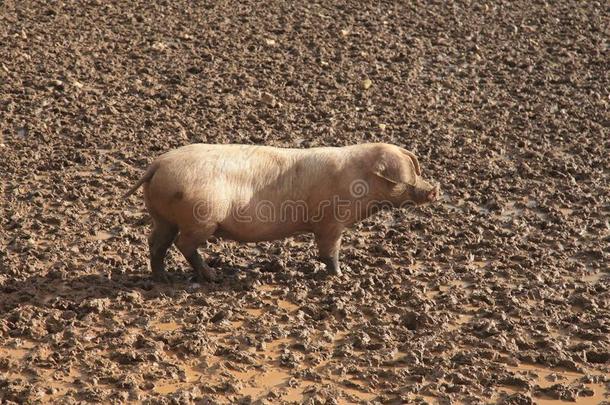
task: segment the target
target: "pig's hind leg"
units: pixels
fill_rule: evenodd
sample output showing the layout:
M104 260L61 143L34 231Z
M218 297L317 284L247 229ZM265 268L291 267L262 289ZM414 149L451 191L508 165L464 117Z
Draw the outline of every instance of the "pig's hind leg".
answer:
M340 268L339 259L339 253L341 242L341 229L325 229L316 232L315 237L319 252L319 260L326 265L327 270L329 274L334 275L341 276L342 272Z
M164 267L164 259L169 248L173 242L178 232L177 226L158 218L153 218L153 229L148 240L149 244L151 271L152 269L152 276L155 281L168 283L170 281L167 273Z
M202 229L192 230L180 230L180 234L175 243L177 247L192 267L199 282L211 282L216 280L216 271L206 263L197 251L198 247L204 243L210 236L212 236L216 228L216 225L212 226L209 226Z

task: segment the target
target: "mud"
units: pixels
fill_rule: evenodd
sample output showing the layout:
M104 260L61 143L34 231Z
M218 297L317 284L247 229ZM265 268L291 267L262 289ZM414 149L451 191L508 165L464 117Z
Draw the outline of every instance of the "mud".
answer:
M27 403L491 403L517 404L604 403L610 393L610 217L608 17L602 2L300 2L198 2L6 1L0 10L0 402ZM442 183L443 201L405 213L383 212L346 232L342 252L344 276L325 278L309 235L269 243L243 244L214 240L201 250L223 276L219 284L195 284L186 263L173 250L167 263L175 281L172 286L151 283L147 260L148 219L140 195L124 200L119 196L133 184L153 157L168 149L193 142L261 144L300 147L381 141L401 145L417 153L426 176Z

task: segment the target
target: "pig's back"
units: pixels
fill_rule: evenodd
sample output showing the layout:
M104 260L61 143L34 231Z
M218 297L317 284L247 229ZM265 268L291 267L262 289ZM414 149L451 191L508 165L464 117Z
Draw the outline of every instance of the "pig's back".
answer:
M267 146L241 145L230 144L228 145L192 144L170 151L159 158L160 167L172 172L174 178L189 187L199 184L214 184L214 186L228 186L236 189L248 189L254 193L276 185L277 191L285 192L302 190L314 185L321 177L328 176L330 164L335 165L339 154L336 148L317 148L307 149L279 148Z
M221 200L225 203L238 201L256 203L263 200L275 201L294 200L306 200L322 181L328 181L339 159L339 148L319 148L303 149L277 148L267 146L192 144L173 150L162 155L153 163L158 167L148 188L151 195L156 195L165 199L180 195L183 202L205 200L213 204L215 200Z

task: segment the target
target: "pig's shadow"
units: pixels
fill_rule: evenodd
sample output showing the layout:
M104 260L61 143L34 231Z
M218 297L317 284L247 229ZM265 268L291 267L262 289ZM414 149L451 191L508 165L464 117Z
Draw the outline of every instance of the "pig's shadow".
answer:
M110 276L102 274L77 274L73 276L69 273L59 274L33 275L24 280L8 280L0 289L0 314L5 314L17 308L22 308L28 305L41 308L76 309L85 302L97 299L113 299L135 291L141 293L145 300L166 296L171 296L180 291L209 294L226 292L231 293L253 290L256 283L265 284L284 281L295 276L286 274L281 271L273 271L247 266L220 264L216 268L220 279L216 282L198 283L190 269L177 269L168 272L171 278L171 283L163 283L152 280L150 271L146 271L126 273L114 272ZM298 278L310 278L315 276L307 273L299 273Z

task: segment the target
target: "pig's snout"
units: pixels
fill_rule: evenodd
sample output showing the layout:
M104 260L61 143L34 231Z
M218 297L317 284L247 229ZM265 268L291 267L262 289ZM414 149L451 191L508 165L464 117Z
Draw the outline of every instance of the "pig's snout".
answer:
M426 198L427 202L431 202L429 203L436 201L440 194L440 186L441 185L437 184L433 187L433 189L427 192Z
M436 184L434 185L422 180L420 180L417 185L416 183L414 201L418 204L422 204L431 203L435 201L439 198L440 194L440 185Z

